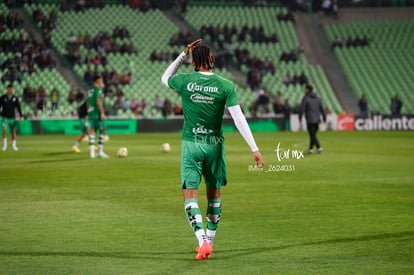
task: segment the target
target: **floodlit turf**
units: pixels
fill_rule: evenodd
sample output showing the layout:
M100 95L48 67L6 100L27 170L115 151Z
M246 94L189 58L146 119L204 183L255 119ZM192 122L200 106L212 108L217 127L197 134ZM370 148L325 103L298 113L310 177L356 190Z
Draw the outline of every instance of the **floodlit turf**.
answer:
M180 137L178 133L164 134L113 135L104 148L110 159L89 159L86 142L81 145L82 152L78 154L69 152L75 136L48 135L44 136L20 136L18 142L19 152L0 152L0 274L414 274L414 132L328 132L319 134L325 152L320 155L301 155L308 143L306 133L255 133L257 142L265 158L266 166L262 172L255 169L247 146L238 133L226 133L226 142L229 185L223 189L223 212L211 260L199 262L194 261L196 240L185 218L179 184L179 157ZM116 157L117 148L128 147L129 157L121 160ZM160 145L165 142L171 143L172 151L167 154L160 152ZM279 154L290 158L279 161L276 152L279 143ZM204 213L205 205L204 198L200 203Z

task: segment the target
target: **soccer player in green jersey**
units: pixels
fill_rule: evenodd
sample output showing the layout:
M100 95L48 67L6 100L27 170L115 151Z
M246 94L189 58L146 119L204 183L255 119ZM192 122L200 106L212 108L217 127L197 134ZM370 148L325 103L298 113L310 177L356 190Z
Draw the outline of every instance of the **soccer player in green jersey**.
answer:
M196 260L203 260L208 258L212 252L214 239L221 214L221 195L220 188L227 184L224 139L222 127L224 110L227 106L237 128L251 149L256 165L263 167L264 163L263 158L256 144L250 129L240 107L234 85L229 81L214 73L213 70L215 58L210 48L202 44L203 40L199 39L189 44L186 48L168 67L161 78L162 83L168 87L175 90L181 95L184 118L184 123L182 135L181 156L181 185L184 201L184 207L187 219L198 241L196 249ZM198 202L198 189L202 177L204 177L208 204L206 212L206 229L204 225ZM192 53L192 64L196 72L190 74L176 73L181 65L186 59Z
M89 139L90 157L95 159L95 136L97 132L99 132L98 141L98 151L97 156L103 158L110 158L103 152L103 146L105 137L106 129L105 120L105 116L102 99L104 97L102 96L103 78L100 76L93 76L93 87L89 90L87 94L88 114L88 131Z
M14 95L14 88L12 84L8 84L6 94L0 97L0 108L2 109L1 113L2 119L2 134L3 140L2 151L7 151L7 127L9 127L11 132L12 140L12 149L15 151L19 151L16 145L17 129L17 123L15 115L16 109L19 114L21 119L23 119L20 103L18 97Z
M76 140L71 150L77 153L81 152L80 148L79 150L79 145L82 141L84 137L88 134L88 132L87 125L88 127L87 118L88 120L87 113L87 102L86 100L77 108L77 112L79 120L79 125L81 132L77 139Z

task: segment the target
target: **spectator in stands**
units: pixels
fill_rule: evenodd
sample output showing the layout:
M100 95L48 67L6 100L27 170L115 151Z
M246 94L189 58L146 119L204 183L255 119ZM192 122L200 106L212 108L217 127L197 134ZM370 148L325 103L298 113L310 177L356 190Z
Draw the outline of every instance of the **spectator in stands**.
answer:
M36 99L36 95L33 93L32 88L28 85L30 84L26 84L26 85L23 90L23 101L26 103L34 103Z
M57 15L55 9L51 10L47 18L45 18L41 24L41 28L44 30L51 30L55 29L57 20Z
M59 93L57 89L55 87L51 92L50 96L51 106L51 110L52 112L56 110L58 110L59 104Z
M354 40L354 46L357 47L363 47L368 46L368 39L366 35L365 35L361 37L357 36L356 37Z
M22 80L20 74L17 69L16 67L13 68L8 70L6 74L4 76L3 74L2 81L5 82L15 82L13 81L21 82Z
M366 98L365 94L363 94L360 99L358 103L360 111L360 113L361 117L366 118L369 116L369 107Z
M130 102L129 107L132 112L134 112L136 108L140 107L139 106L137 101L135 101L137 100L133 98Z
M37 111L44 111L46 106L47 92L47 91L42 84L37 91L37 100L36 107Z
M398 96L399 95L395 95L392 99L391 97L391 103L390 107L391 115L401 115L402 103Z
M46 47L51 47L51 34L50 30L46 30L42 32L42 35L43 41Z
M304 85L308 84L308 79L304 73L305 72L301 72L299 75L295 76L293 82L296 84Z
M93 77L94 75L90 68L89 68L85 71L83 79L89 86L92 86L93 81Z
M261 88L262 82L262 76L260 70L256 69L257 68L253 68L249 70L247 77L247 83L249 86L253 91L258 89Z
M155 99L154 100L153 108L157 110L158 111L162 112L162 111L164 107L164 102L161 98L161 95L159 94L157 94Z
M349 35L347 39L346 40L345 44L347 48L353 47L355 46L355 42L352 36Z
M121 85L127 85L131 83L132 72L131 74L131 72L126 69L128 68L126 68L123 73L119 76L119 81Z
M65 53L64 54L68 60L69 62L72 66L76 65L80 65L81 63L81 56L78 49L74 48L76 49L66 49Z
M176 115L183 115L183 111L181 106L177 103L175 103L172 108L172 110L175 116Z
M286 73L285 77L283 81L283 82L285 85L289 85L293 83L293 79L290 75L289 73Z
M178 0L177 3L179 6L182 14L186 14L187 8L187 0Z
M36 61L38 65L41 69L51 69L56 67L56 62L50 50L42 45L40 48L39 54L36 58Z
M322 9L325 14L329 16L332 15L336 17L338 16L338 1L336 0L323 0L322 5Z
M125 27L127 26L122 26L119 32L119 36L121 39L130 38L130 34L127 28Z
M124 98L122 94L118 94L116 97L116 100L114 101L113 110L113 114L117 114L118 111L123 110L124 104Z
M280 91L279 91L274 99L272 103L273 110L275 114L280 114L284 112L284 104L282 95Z
M334 0L330 1L332 2L332 14L334 17L338 17L339 8L338 4L338 0Z
M131 41L130 43L126 45L126 49L127 53L131 54L135 54L139 52L138 51L134 44Z
M266 57L263 63L262 75L263 74L271 73L269 74L274 75L276 72L276 68L272 62L269 57Z
M38 7L34 9L32 13L32 17L33 21L37 24L41 24L46 18L46 17L43 12L39 7Z
M342 48L344 45L344 41L338 36L337 35L332 43L332 49L334 49L336 47Z
M296 62L298 58L296 52L297 51L284 52L286 51L282 52L281 56L280 57L280 61L285 62Z
M60 10L61 12L65 12L70 10L70 8L66 0L62 0L60 4Z
M126 111L130 109L130 100L127 99L129 98L124 98L123 105L122 103L122 108L125 112Z
M277 15L277 20L283 22L289 22L289 21L293 23L295 23L295 20L292 12L290 9L285 13L282 12Z
M137 10L141 9L141 1L139 0L131 0L130 3L131 10L132 9L137 9Z
M142 101L139 103L139 107L140 107L142 111L145 111L147 107L148 104L147 103L145 99L144 98L140 100Z
M84 97L84 95L80 89L81 88L77 88L76 91L76 101L79 102L83 101Z
M121 96L123 97L124 95L124 93L120 86L116 86L115 91L115 93L116 97Z
M71 90L68 95L68 98L67 99L70 104L74 103L76 100L76 94L74 90Z
M139 116L143 115L143 111L140 107L140 105L136 101L134 98L132 101L131 99L130 105L130 109L133 113L134 116Z
M264 114L265 114L269 113L270 109L269 111L270 98L269 93L264 89L259 89L255 92L257 92L257 98L253 103L250 109L251 112L254 117L256 117L259 113Z
M162 116L165 118L169 116L172 112L172 107L171 102L166 96L163 103L162 114Z
M77 0L75 3L75 11L78 12L83 11L86 7L86 1L84 0Z

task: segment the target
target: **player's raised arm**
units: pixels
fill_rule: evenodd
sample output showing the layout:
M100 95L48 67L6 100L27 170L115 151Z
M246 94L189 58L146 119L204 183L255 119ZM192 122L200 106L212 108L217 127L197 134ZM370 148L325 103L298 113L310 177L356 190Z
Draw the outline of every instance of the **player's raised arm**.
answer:
M182 64L195 47L201 43L202 43L202 39L198 39L187 45L187 46L184 50L167 68L163 74L161 78L161 82L167 87L169 87L168 82L168 78L173 75L178 71L178 69Z

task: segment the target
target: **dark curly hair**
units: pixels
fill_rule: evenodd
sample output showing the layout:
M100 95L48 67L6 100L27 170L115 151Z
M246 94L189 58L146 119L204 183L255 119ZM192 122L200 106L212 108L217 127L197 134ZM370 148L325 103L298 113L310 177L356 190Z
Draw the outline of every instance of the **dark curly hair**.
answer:
M211 49L208 46L204 45L198 45L193 49L192 54L192 58L194 63L195 69L195 71L199 71L201 67L206 68L204 69L210 70L213 68L213 64L211 61L210 57L211 53Z

